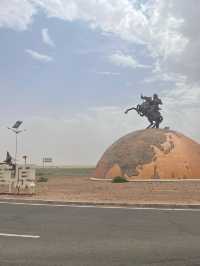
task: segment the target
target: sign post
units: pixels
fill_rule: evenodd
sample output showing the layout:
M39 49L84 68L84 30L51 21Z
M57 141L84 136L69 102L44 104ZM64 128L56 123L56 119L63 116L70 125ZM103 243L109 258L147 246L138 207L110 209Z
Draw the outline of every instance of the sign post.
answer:
M54 160L50 157L45 157L42 159L43 167L44 168L45 168L45 164L48 163L52 163L53 161Z

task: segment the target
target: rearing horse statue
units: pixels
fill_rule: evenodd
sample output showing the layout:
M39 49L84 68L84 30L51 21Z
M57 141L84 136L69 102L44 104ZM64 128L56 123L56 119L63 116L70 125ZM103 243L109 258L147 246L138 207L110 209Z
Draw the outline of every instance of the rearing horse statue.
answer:
M146 128L159 128L160 124L163 120L163 118L160 112L161 109L159 107L160 103L161 105L162 103L161 99L158 98L157 94L154 94L152 99L152 97L141 96L142 99L145 100L141 105L137 105L137 107L133 107L126 110L125 113L126 115L129 111L133 110L137 111L138 114L143 117L144 116L147 118L150 123L150 125Z

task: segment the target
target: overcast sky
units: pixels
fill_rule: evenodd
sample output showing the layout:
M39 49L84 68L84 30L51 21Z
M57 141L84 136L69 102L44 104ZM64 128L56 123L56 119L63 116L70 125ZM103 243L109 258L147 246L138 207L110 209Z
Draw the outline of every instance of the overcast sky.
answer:
M155 92L163 99L163 111L164 120L162 127L168 126L183 133L200 142L200 125L199 121L200 105L200 30L199 22L200 12L200 1L194 0L63 0L0 0L0 89L1 93L0 116L0 159L4 159L7 149L13 154L14 150L14 136L5 128L19 119L24 121L23 127L28 130L19 137L19 151L21 155L26 154L30 157L32 162L39 163L43 156L53 157L55 164L82 165L91 165L96 163L106 148L114 141L128 132L144 128L148 123L145 118L141 118L134 112L125 115L123 110L140 102L140 94L151 95Z

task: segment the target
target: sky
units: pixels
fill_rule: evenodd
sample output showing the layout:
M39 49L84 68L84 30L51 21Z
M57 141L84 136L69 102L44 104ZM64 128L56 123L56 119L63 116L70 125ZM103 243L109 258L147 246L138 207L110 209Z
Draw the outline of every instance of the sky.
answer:
M31 163L41 163L42 157L52 157L55 165L95 165L107 147L120 137L132 131L145 128L148 124L147 120L138 116L136 112L132 111L128 115L124 114L125 109L141 102L140 98L141 94L149 96L156 92L163 100L162 113L164 119L162 126L179 131L200 143L200 125L199 121L200 107L200 29L198 21L200 14L200 1L192 0L51 0L0 0L0 91L1 95L0 114L0 160L4 160L7 149L14 155L15 145L14 135L6 128L18 120L23 120L22 128L27 129L19 137L19 160L24 154L28 155Z

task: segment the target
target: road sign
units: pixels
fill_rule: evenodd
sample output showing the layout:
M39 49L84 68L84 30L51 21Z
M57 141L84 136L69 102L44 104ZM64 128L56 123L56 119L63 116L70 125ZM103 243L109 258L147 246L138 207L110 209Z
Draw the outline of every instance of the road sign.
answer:
M52 163L53 161L54 160L50 157L46 157L44 158L43 159L43 163Z

